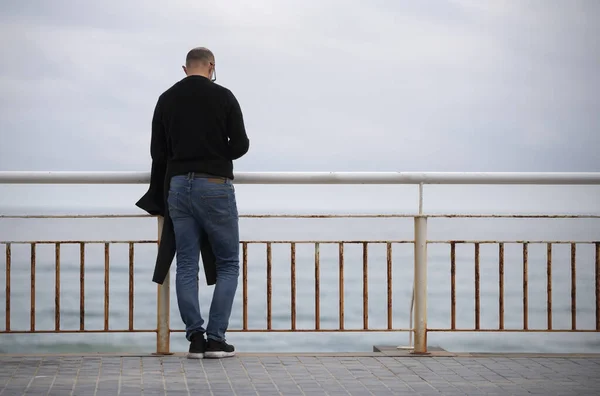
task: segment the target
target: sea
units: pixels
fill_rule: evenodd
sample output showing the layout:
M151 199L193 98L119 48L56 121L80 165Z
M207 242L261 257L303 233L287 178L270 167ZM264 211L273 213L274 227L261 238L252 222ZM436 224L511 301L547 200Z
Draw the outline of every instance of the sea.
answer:
M339 241L405 241L413 239L413 218L240 218L241 241L296 241L296 329L315 329L315 241L320 241L320 329L339 328ZM429 218L428 223L429 241L468 240L506 241L504 251L504 329L523 329L523 269L522 244L509 241L576 241L576 320L578 329L594 330L596 321L595 245L586 242L600 241L600 219ZM344 247L344 326L350 332L228 332L228 340L241 352L348 352L371 351L375 345L408 347L410 333L403 331L363 332L363 244L347 243ZM0 249L4 250L6 241L121 241L157 239L156 218L0 218ZM563 189L545 190L537 196L504 188L488 190L486 197L453 191L425 201L425 213L555 213L600 214L599 189L579 189L578 195L559 196ZM427 344L455 352L600 352L600 332L429 332ZM0 353L82 353L95 352L150 353L156 351L156 333L126 333L0 334ZM382 191L371 187L372 199L359 200L349 187L341 194L323 193L325 204L319 206L318 186L305 198L292 202L299 211L280 203L291 204L272 195L261 200L243 191L237 195L241 214L322 213L353 214L376 213L415 213L417 207L404 205L393 211L394 198L377 203ZM450 244L432 242L428 248L428 328L449 329L451 320L451 275ZM156 252L155 244L136 244L134 254L134 329L156 329L157 285L151 282ZM13 243L11 247L10 320L11 330L26 330L30 328L31 287L30 245ZM129 250L127 243L110 245L109 280L109 329L127 329L129 321ZM414 270L413 244L394 243L392 249L392 312L394 328L408 329ZM571 244L553 244L551 273L552 329L571 329ZM35 323L38 330L53 330L55 323L55 253L53 244L38 244L36 254ZM60 328L79 329L80 282L79 244L63 244L60 253ZM248 245L248 329L259 330L267 328L267 252L263 242ZM290 243L272 243L272 329L283 330L291 328L291 300ZM528 328L542 330L547 327L547 244L530 243L528 261ZM475 297L474 244L460 242L456 247L456 328L473 330L475 323ZM104 325L104 244L90 244L85 251L85 329L102 329ZM387 328L387 264L385 243L368 244L368 327L383 329ZM499 245L491 243L480 245L481 329L499 328ZM82 202L65 205L71 195L50 205L31 206L31 195L25 206L2 204L1 215L139 213L132 204L138 191L112 205L86 205ZM6 321L6 265L3 251L0 257L0 330L4 330ZM241 275L229 327L235 331L243 327ZM171 329L184 329L175 300L175 261L171 278ZM199 300L206 320L214 287L206 285L201 271ZM182 332L171 334L171 352L185 352L188 346ZM474 203L473 199L485 199L486 204ZM265 199L271 199L272 211Z

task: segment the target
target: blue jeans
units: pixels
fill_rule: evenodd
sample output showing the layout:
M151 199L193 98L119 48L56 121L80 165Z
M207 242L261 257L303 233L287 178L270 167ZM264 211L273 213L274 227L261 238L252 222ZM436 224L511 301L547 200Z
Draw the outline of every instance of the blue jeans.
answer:
M168 210L174 226L176 245L176 291L178 305L181 317L186 326L186 339L191 340L191 335L197 332L206 333L207 338L224 342L238 282L239 272L239 237L238 214L234 188L230 180L191 173L185 176L175 176L171 179L168 197ZM207 236L216 258L216 268L217 278L210 310L208 324L205 331L199 304L198 277L199 269L200 241L203 234Z

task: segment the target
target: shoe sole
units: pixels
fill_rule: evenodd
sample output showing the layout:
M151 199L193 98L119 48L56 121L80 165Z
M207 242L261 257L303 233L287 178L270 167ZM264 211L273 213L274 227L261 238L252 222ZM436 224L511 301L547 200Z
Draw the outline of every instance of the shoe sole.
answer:
M235 351L233 352L218 351L214 351L208 352L207 350L204 355L205 358L222 358L231 357L235 356Z
M188 353L187 358L190 359L202 359L204 358L204 354L202 353Z

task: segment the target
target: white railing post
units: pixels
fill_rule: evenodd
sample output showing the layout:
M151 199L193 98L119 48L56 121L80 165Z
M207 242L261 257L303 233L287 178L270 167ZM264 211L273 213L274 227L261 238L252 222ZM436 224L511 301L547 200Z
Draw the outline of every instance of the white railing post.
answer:
M418 354L422 354L427 353L427 217L422 215L414 217L414 296L415 308L414 312L415 316L414 325L415 325L414 348L413 353Z
M168 272L162 285L158 285L157 298L157 341L156 354L170 354L170 272ZM160 245L164 219L161 215L158 218L158 244Z

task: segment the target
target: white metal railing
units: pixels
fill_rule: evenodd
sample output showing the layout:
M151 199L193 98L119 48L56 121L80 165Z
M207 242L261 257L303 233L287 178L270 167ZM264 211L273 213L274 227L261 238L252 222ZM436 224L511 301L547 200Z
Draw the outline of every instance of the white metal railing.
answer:
M237 172L235 176L235 184L413 184L419 186L419 212L414 216L414 274L413 295L414 311L411 303L411 327L414 319L414 347L409 347L415 353L427 353L427 220L429 216L423 213L423 186L427 184L454 185L600 185L600 172L433 172ZM23 171L15 172L0 171L0 184L147 184L150 180L150 172L85 172ZM169 353L169 345L170 331L169 327L170 281L168 275L163 284L158 286L157 322L157 353ZM163 218L158 219L158 238L160 239Z
M416 184L425 184L500 185L504 184L555 185L600 185L600 172L235 172L235 183L244 184ZM150 172L124 171L101 172L85 171L0 171L0 184L147 184L150 180Z

